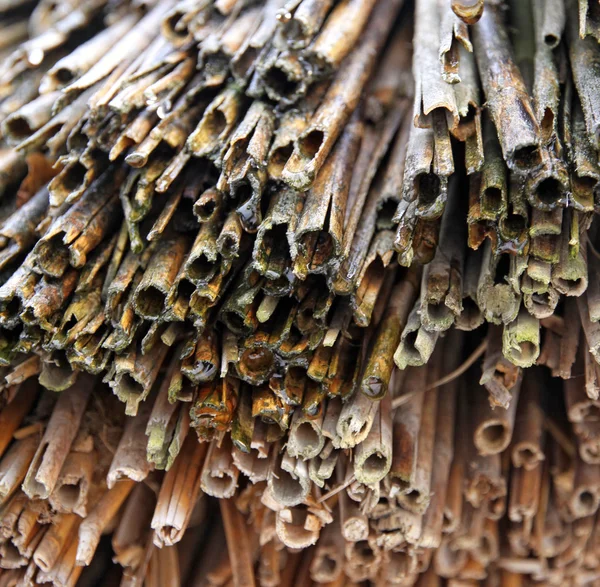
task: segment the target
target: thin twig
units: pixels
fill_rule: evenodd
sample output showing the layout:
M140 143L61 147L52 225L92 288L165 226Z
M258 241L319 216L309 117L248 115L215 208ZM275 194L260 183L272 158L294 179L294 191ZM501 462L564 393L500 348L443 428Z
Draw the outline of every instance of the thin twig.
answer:
M536 408L543 413L544 423L545 428L569 457L573 458L577 455L577 450L575 445L560 428L558 424L550 417L545 414L540 406Z
M588 233L586 233L586 239L589 247L592 253L596 258L600 259L600 253L595 247L592 243Z
M350 478L338 487L334 488L322 496L317 500L317 503L321 503L336 495L340 492L345 489L352 484L356 480L353 473Z
M487 348L487 339L485 339L465 361L457 368L445 376L426 387L414 391L408 394L401 395L393 400L392 409L396 409L414 397L417 393L423 393L430 390L447 384L463 374L483 355Z

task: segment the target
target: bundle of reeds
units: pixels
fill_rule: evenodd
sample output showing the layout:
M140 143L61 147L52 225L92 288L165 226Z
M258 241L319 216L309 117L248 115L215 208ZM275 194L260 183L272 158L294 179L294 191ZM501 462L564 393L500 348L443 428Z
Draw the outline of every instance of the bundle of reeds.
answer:
M56 585L355 585L597 585L600 581L600 237L595 213L600 209L600 10L593 0L418 0L0 0L0 587L49 583Z

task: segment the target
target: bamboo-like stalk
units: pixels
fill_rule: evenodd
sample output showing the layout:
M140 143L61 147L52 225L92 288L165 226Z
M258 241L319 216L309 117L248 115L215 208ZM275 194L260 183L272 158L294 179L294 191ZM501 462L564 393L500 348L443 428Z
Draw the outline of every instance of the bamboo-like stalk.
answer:
M523 467L529 471L539 465L544 458L543 447L544 432L543 425L543 414L540 407L542 383L541 373L527 373L519 398L519 408L516 418L514 434L512 442L512 461L514 467Z
M309 56L316 66L323 69L336 68L359 40L362 31L367 23L376 4L373 0L358 0L344 3L334 7L316 38L308 51Z
M522 308L514 321L504 327L503 338L503 353L515 364L522 367L529 367L534 363L539 354L539 321L532 316Z
M322 429L324 415L324 407L321 406L317 415L313 416L308 415L298 410L295 411L292 419L288 438L287 451L289 455L295 458L311 459L317 457L323 449L325 442L325 438L323 434Z
M421 420L419 428L415 463L418 463L408 486L398 497L398 501L406 510L419 514L425 513L431 498L431 480L433 461L433 453L435 442L435 430L438 405L438 390L432 389L424 393L423 405L421 411ZM435 378L439 372L439 368L432 371Z
M597 464L599 460L598 457L598 434L597 425L593 422L582 422L574 425L574 430L577 436L578 442L578 452L582 460L590 464Z
M314 505L314 503L311 499L306 505L301 505L290 508L285 508L276 513L276 530L278 538L289 548L305 548L313 544L318 540L321 528L325 525L331 523L332 517L330 513L321 506Z
M49 498L50 505L57 511L63 513L75 513L83 517L87 514L88 498L93 485L93 474L97 459L97 455L93 451L87 452L81 452L71 451L62 467L54 490Z
M412 23L407 22L402 24L398 34L392 39L389 47L385 52L384 57L371 84L365 108L365 114L368 120L374 123L379 122L387 112L397 97L409 97L412 92L413 81L410 72L410 64L412 56L411 46L412 42Z
M482 310L487 321L497 324L510 322L515 319L518 313L520 298L519 293L509 282L510 273L514 268L514 261L506 254L498 256L494 255L490 243L485 243L477 292L479 306Z
M330 583L343 578L343 540L340 531L339 518L336 518L332 523L326 526L319 540L315 554L311 562L311 577L316 581L322 583Z
M18 429L27 413L29 412L37 398L39 391L39 386L34 380L30 379L19 385L14 391L15 394L12 401L0 411L0 455L4 454L10 443L14 433Z
M485 516L496 520L503 516L506 508L506 498L507 490L506 479L502 476L500 459L499 455L485 456L476 455L470 458L465 486L465 499L474 507L480 509Z
M231 451L232 447L231 441L226 439L222 442L221 446L217 446L216 441L212 441L205 459L201 477L201 486L203 491L209 495L223 499L228 499L233 496L237 487L239 473L233 462Z
M381 402L368 435L354 450L354 473L357 480L368 485L372 485L383 479L388 473L392 464L392 428L391 397L388 393Z
M297 139L292 155L285 165L282 176L283 180L296 189L305 190L311 186L340 133L344 124L357 105L361 90L371 73L374 66L374 58L385 41L393 22L394 15L398 12L401 2L391 0L376 7L359 45L339 72L308 126ZM344 108L338 108L339 103Z
M507 171L498 140L495 128L490 118L486 116L483 122L483 129L485 162L482 171L480 193L481 214L483 218L496 221L505 213L508 199Z
M419 542L421 546L428 548L438 548L441 542L444 522L444 512L449 492L448 484L450 480L451 467L454 455L454 429L458 421L456 417L456 407L458 383L456 379L441 390L438 401L438 409L436 417L436 425L435 440L431 482L432 496L428 507L423 517L423 530ZM453 356L444 359L444 367L452 367L457 362ZM452 340L457 342L460 348L460 339L455 336Z
M40 543L37 547L33 555L33 559L35 563L44 573L48 573L53 570L58 562L61 555L72 540L79 524L78 516L74 514L63 514L59 518L44 535Z
M283 507L292 508L304 502L309 493L311 484L308 472L308 466L306 462L291 457L285 452L281 457L274 452L268 480L268 486L272 494L274 500Z
M137 287L134 297L134 309L142 318L151 319L157 319L163 311L164 305L164 298L168 293L173 283L176 274L183 259L187 246L186 238L179 238L171 241L163 242L150 260L140 283Z
M4 504L11 497L21 484L24 479L37 448L39 439L33 435L13 443L0 462L0 503Z
M146 429L151 410L150 401L146 401L135 417L128 419L107 475L107 483L109 490L121 479L128 478L138 482L143 481L151 471L151 466L146 457L146 448L147 444Z
M152 490L142 483L135 486L123 509L123 513L110 543L115 554L115 561L127 570L136 571L142 563L150 530L150 525L153 509L156 504L156 498Z
M148 47L152 40L152 32L156 30L169 8L173 5L173 1L156 5L153 9L122 37L84 74L78 79L67 86L65 91L70 92L84 90L111 73L114 69L130 63L138 55Z
M41 220L47 208L48 202L48 190L43 187L34 197L29 200L9 217L3 223L0 233L4 240L2 250L0 253L0 267L4 267L15 259L21 254L28 250L35 238L35 228Z
M178 359L179 346L168 367L147 420L145 434L148 438L145 449L146 453L146 460L154 464L158 468L166 467L168 462L167 451L167 446L171 441L177 415L177 403L170 401L169 394L179 366Z
M361 513L357 505L352 502L344 493L340 498L340 518L342 536L348 541L356 542L367 539L369 531L369 524L367 516Z
M343 259L339 272L332 280L332 288L337 294L353 293L368 269L368 259L373 257L371 250L379 248L376 244L378 237L373 238L378 228L390 228L389 209L398 200L399 186L404 169L403 160L409 124L405 116L406 102L402 100L393 103L385 117L374 127L366 126L355 168L356 183L351 187L347 202L342 253ZM390 147L389 161L386 167L384 176L375 181L377 171ZM386 243L382 250L378 250L375 256L381 257L383 262L390 247ZM399 133L396 132L404 116L404 122ZM363 297L364 293L359 290L356 296Z
M117 513L120 507L124 502L133 488L135 483L134 481L127 479L117 482L114 487L104 494L94 508L81 524L78 531L79 541L76 547L76 564L79 566L89 565L100 540L101 534Z
M423 273L423 280L421 288L421 304L420 313L423 326L430 331L440 331L447 330L453 323L456 317L462 313L462 276L464 269L464 244L465 238L464 225L456 221L461 215L458 193L458 187L455 182L451 182L449 188L449 197L440 229L439 245L432 262L427 265Z
M355 543L346 543L346 567L345 571L348 576L357 582L363 580L375 578L376 570L381 562L382 556L381 550L368 541L361 542Z
M486 353L482 365L482 375L480 381L486 388L491 396L489 397L491 404L503 407L504 409L508 408L511 401L511 396L510 391L514 386L518 380L519 374L519 368L506 359L502 353L502 332L500 327L490 325L488 332Z
M409 366L420 366L427 363L433 352L439 336L439 332L429 332L423 326L418 311L419 304L417 303L409 315L398 346L394 355L394 361L399 368L403 369Z
M203 116L195 130L189 135L186 145L190 152L197 157L218 157L221 148L221 141L229 136L241 113L243 98L235 88L227 87L214 99L204 112Z
M245 530L242 518L233 501L229 499L223 499L219 501L221 510L227 543L227 547L232 567L232 573L236 585L253 586L255 583L249 538Z
M119 221L118 199L114 196L107 198L107 193L111 191L119 179L116 173L107 173L99 178L94 184L95 189L87 190L82 198L62 216L56 219L42 240L38 241L34 250L37 261L43 272L52 277L61 277L70 264L74 267L81 267L85 264L87 255Z
M592 145L597 149L599 144L598 131L595 121L595 115L598 111L596 95L589 92L590 84L594 84L595 70L586 66L593 59L598 47L594 39L588 37L584 38L577 26L577 8L575 2L568 2L567 7L567 24L566 31L569 42L569 53L571 59L574 83L581 98L581 105L583 110L588 136ZM578 24L585 26L586 19L584 16ZM578 3L583 6L583 2Z
M194 508L200 494L200 478L207 451L206 443L199 443L194 434L188 434L180 452L181 458L176 459L174 466L166 473L162 483L150 527L154 530L154 543L159 546L164 545L171 545L179 542L189 523Z
M592 515L596 512L600 504L600 495L598 489L597 472L597 466L587 464L582 461L577 461L575 467L575 472L573 492L569 499L569 510L574 519L578 519Z
M379 402L374 401L364 394L356 393L343 406L336 427L336 432L340 439L339 443L342 448L347 448L354 447L365 439L370 430L377 411Z
M482 261L482 250L478 251L469 251L466 258L463 279L462 304L462 313L456 318L455 325L457 329L467 331L473 330L483 323L484 319L483 314L477 302L477 285L481 269L480 265Z
M420 126L433 126L437 114L442 125L452 129L458 125L458 110L455 93L451 84L457 81L456 73L451 71L447 66L450 59L446 55L449 49L445 36L446 22L446 17L452 18L436 0L421 0L416 4L415 13L415 33L414 40L415 48L413 56L413 74L415 78L415 97L414 112L415 122ZM442 68L441 76L439 66L440 56L444 56ZM453 53L457 53L457 47Z
M135 349L135 345L129 347L129 352L119 356L115 362L114 369L114 376L108 383L117 397L125 403L127 415L136 415L140 404L148 395L152 386L158 375L159 370L168 351L168 347L161 342L157 342L147 353L143 354Z
M574 94L572 86L567 86L565 93L565 115L569 118L565 127L565 141L572 145L570 152L570 158L576 166L577 171L573 174L572 181L573 196L577 209L589 209L593 199L590 199L590 189L593 190L597 182L597 171L595 161L587 155L595 149L587 133L586 123L580 101ZM572 108L566 108L567 104L570 107L572 101Z
M47 499L54 489L58 480L62 466L67 458L69 450L77 433L83 414L91 394L94 381L90 376L81 375L73 386L62 392L51 416L45 431L24 481L23 485L24 491L32 498Z
M357 121L348 124L337 145L318 176L316 182L308 193L296 231L294 242L297 249L294 268L296 274L305 278L308 272L325 272L340 258L342 251L344 218L350 185L350 176L344 177L347 167L353 164L356 157L362 134L362 124Z
M498 133L498 137L504 157L509 167L516 170L529 168L539 163L539 127L534 115L529 96L521 74L511 55L510 44L498 10L495 6L489 5L473 29L474 54L477 58L482 83L491 115ZM503 92L503 83L498 84L499 79L506 79L511 88L510 93Z
M400 340L401 332L406 323L416 288L416 284L410 274L404 281L394 287L390 296L385 313L378 327L373 346L366 364L361 383L361 392L374 399L383 397L387 392L393 366L392 355L395 351Z
M440 39L439 56L442 66L441 70L443 79L448 83L458 83L462 80L459 74L460 62L460 46L470 52L473 50L469 37L467 26L453 13L449 4L445 1L439 3L441 13L440 26Z
M480 389L475 395L473 404L475 424L474 444L481 456L501 453L508 447L511 442L517 412L518 400L520 392L521 382L517 381L511 390L511 397L510 404L505 411L494 409Z
M520 468L515 471L511 481L511 486L508 510L509 518L513 521L520 522L532 519L538 509L538 504L543 466L539 466L530 469Z

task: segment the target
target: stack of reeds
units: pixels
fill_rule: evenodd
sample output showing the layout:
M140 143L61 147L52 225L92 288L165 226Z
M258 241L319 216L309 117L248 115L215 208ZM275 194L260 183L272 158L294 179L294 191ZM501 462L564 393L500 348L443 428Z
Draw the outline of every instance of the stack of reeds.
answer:
M596 0L344 0L0 0L0 585L311 585L555 585L598 585L600 573L600 239L595 213L600 209L600 11Z

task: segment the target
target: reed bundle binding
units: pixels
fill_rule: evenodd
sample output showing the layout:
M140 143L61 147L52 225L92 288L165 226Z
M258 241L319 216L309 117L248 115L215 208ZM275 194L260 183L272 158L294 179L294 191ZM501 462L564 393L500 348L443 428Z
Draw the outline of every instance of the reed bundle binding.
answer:
M71 585L105 581L127 585L406 585L594 585L600 581L600 242L595 214L600 207L599 9L590 2L570 0L215 0L0 0L0 585Z

